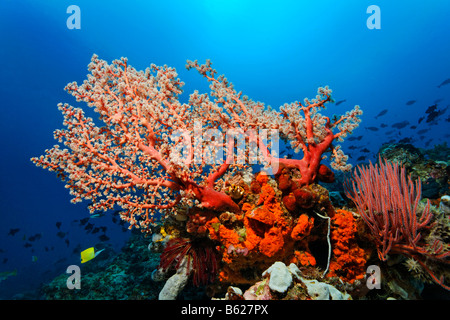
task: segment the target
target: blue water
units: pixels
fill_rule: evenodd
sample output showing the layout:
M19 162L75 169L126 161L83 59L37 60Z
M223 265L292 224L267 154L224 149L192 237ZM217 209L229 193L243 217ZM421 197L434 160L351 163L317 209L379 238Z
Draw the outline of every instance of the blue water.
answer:
M194 71L187 71L184 67L187 59L211 59L220 74L224 73L237 89L256 101L261 101L274 107L307 97L314 98L318 86L329 85L336 101L347 100L338 106L329 105L329 112L341 114L358 104L364 112L360 126L353 136L363 136L361 140L343 143L343 149L352 156L350 163L357 164L359 156L368 156L364 161L372 160L381 145L387 141L411 138L413 146L430 148L449 140L450 85L436 87L450 76L450 2L446 0L422 1L362 1L241 1L237 0L217 1L71 1L1 0L0 5L0 138L0 272L17 270L17 275L0 282L0 299L8 299L19 293L31 292L44 282L64 272L68 265L79 263L79 250L101 243L98 236L104 233L88 233L75 221L88 217L85 203L74 205L69 202L70 195L55 175L34 166L29 159L42 154L45 149L54 146L53 130L62 127L62 117L56 106L60 102L77 103L62 89L69 81L83 82L87 73L87 66L93 53L108 61L125 56L137 70L145 69L152 63L175 67L185 84L187 95L195 89L205 92L208 84ZM112 222L111 215L89 221L97 227L106 226L107 243L118 249L129 235L119 224ZM381 29L368 29L366 8L373 3L381 8ZM81 9L81 29L68 29L66 22L70 15L65 11L74 3ZM439 99L437 109L443 111L435 121L417 123L425 111ZM411 123L407 126L388 135L392 124L406 120ZM371 153L360 153L348 149L352 144L367 147ZM8 235L10 229L21 229L14 235ZM389 110L385 115L375 118L384 109ZM68 233L61 237L57 236L58 231ZM405 104L412 99L417 101L410 105ZM55 226L56 222L61 222L60 230ZM38 233L33 242L28 239ZM368 130L374 126L378 131Z

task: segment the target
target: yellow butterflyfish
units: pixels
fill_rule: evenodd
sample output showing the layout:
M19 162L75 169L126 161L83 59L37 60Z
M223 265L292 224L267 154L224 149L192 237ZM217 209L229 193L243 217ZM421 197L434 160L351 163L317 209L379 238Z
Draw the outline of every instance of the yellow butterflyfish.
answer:
M106 249L102 249L102 250L96 252L94 247L91 247L81 252L81 263L84 263L93 259L94 258L104 250Z

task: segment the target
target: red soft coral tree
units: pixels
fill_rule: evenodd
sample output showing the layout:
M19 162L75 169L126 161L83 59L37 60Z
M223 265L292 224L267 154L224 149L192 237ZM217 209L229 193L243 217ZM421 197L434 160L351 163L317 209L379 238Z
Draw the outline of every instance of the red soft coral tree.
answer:
M332 179L326 176L330 176L330 170L321 163L325 153L330 151L332 160L331 165L335 170L348 171L351 169L351 165L347 164L348 156L345 156L339 145L332 145L336 141L341 141L357 127L361 121L359 117L363 113L357 105L354 109L340 116L335 116L331 119L319 113L320 110L325 108L326 103L332 101L331 95L332 91L327 86L318 88L318 93L315 99L304 99L304 103L296 102L284 105L280 108L283 121L280 126L281 133L291 145L294 150L303 152L303 159L279 159L280 167L285 168L294 168L300 170L301 176L297 181L299 186L307 185L315 181L320 177L326 182L330 182ZM336 129L337 133L332 131Z
M150 223L154 222L154 210L169 212L181 205L185 207L194 205L215 211L240 211L239 207L224 191L224 180L236 170L241 170L254 163L255 156L259 153L259 161L274 167L297 168L300 172L299 185L305 185L316 182L318 175L325 176L330 173L320 163L325 152L330 151L334 159L333 168L338 169L348 169L342 151L331 144L335 140L341 140L358 125L361 112L357 105L352 111L332 120L318 113L331 99L329 87L319 88L319 95L313 100L305 99L304 104L296 102L280 107L280 112L265 107L263 103L253 101L235 90L232 84L223 75L218 76L208 60L202 66L196 61L188 61L187 69L194 68L210 82L211 94L200 94L196 91L190 95L188 103L180 103L179 98L183 85L173 68L153 66L144 71L138 71L128 65L126 57L109 64L94 55L89 66L90 73L81 86L74 82L67 85L66 90L80 101L85 102L98 113L102 127L85 115L82 109L61 103L58 108L63 112L65 129L54 131L55 139L67 146L64 150L57 144L43 156L31 159L35 164L56 172L65 182L76 202L86 199L92 202L89 206L90 211L113 209L116 205L122 207L121 218L135 226L147 230ZM303 159L282 159L270 150L279 133L298 151L303 150ZM249 148L235 148L235 137L248 144ZM216 150L225 150L226 161L216 160L222 154ZM271 140L261 133L261 129L271 131ZM195 138L203 132L209 133L209 139ZM223 134L231 132L230 139L223 139Z
M332 145L336 140L340 142L359 125L362 112L359 106L341 116L335 116L331 119L318 112L324 109L327 103L333 101L331 97L332 92L327 86L319 88L316 98L311 100L306 98L303 103L295 102L281 106L279 112L268 107L266 108L263 103L254 101L236 91L233 86L223 75L217 76L209 61L202 65L195 61L188 61L187 68L194 68L210 82L211 96L215 98L214 102L210 102L208 95L198 95L191 101L199 107L213 103L222 107L210 117L227 128L238 129L245 134L249 142L258 145L261 158L273 168L281 169L286 168L299 170L300 178L296 181L298 186L304 186L315 182L320 177L330 183L330 170L320 162L325 158L325 152L330 152L332 161L331 166L336 170L347 171L351 170L351 165L347 164L348 156L344 155L339 145ZM256 134L255 129L270 129L277 130L285 140L289 142L296 152L303 152L303 159L291 159L279 158L276 154L269 152L270 142L263 141L264 136Z
M123 207L121 218L145 230L153 220L154 209L174 209L182 200L189 206L189 200L197 200L201 207L221 211L225 210L238 211L239 208L230 197L216 188L216 183L232 164L207 162L204 157L201 162L191 161L194 157L191 151L186 158L177 157L178 153L173 151L179 142L175 139L181 128L181 138L186 139L182 132L193 132L194 128L192 104L181 104L177 96L182 93L182 83L173 68L153 66L144 72L136 70L127 64L127 59L115 60L111 65L94 55L89 66L90 74L81 86L74 82L67 85L65 89L80 101L86 102L90 107L94 107L103 126L99 126L80 109L61 103L58 108L63 112L65 129L55 131L54 137L68 148L62 150L58 144L46 151L45 156L31 158L35 164L56 172L64 180L72 195L74 203L85 199L93 201L89 207L91 211L112 209L116 205ZM211 123L205 122L202 129L208 129ZM208 118L206 112L203 117Z

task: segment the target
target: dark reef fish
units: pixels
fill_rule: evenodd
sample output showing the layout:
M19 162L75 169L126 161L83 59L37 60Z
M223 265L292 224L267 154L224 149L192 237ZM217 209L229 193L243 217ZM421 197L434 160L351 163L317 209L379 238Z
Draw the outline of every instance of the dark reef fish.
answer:
M82 250L81 244L77 244L75 247L74 249L73 247L72 254L77 254L82 251L81 248Z
M108 241L110 238L104 234L100 236L97 238L101 241Z
M42 238L42 234L40 233L38 233L34 235L29 237L28 240L28 241L32 241L30 242L38 240Z
M409 121L405 121L407 120L400 122L396 123L391 126L392 127L399 129L401 129L407 126L408 124L409 126Z
M92 230L92 234L98 233L100 230L100 228L99 227L96 227Z
M367 127L365 128L371 131L377 131L380 129L376 127Z
M61 231L59 231L56 235L61 238L64 238L66 235L66 233Z
M441 83L441 84L437 86L439 88L445 85L446 85L450 84L450 78L445 80Z
M409 100L411 101L407 101L406 104L407 106L408 104L408 106L413 104L417 101L415 100Z
M94 227L94 225L90 223L88 223L84 228L85 231L86 229L87 233L88 233L92 231Z
M341 100L335 103L336 107L337 106L342 103L347 101L345 100Z
M432 105L434 106L430 106L427 110L426 113L428 113L428 115L426 121L428 123L432 122L434 120L438 117L444 114L448 108L448 105L446 109L437 110L436 107L438 105Z
M400 143L410 143L412 142L412 138L408 137L406 138L404 138L398 141Z
M82 226L86 224L89 220L91 218L88 217L86 218L84 218L80 220L80 226Z
M363 136L361 135L359 136L353 136L346 139L349 141L353 141L358 140L358 141L362 139Z
M10 236L9 235L13 236L19 231L21 230L18 228L15 229L10 229L8 234L6 235Z
M386 109L382 110L376 117L375 115L375 119L376 119L381 116L385 115L388 111L388 109Z
M429 106L425 112L425 113L429 114L435 111L436 111L437 107L437 104L433 104L435 105Z
M361 156L356 160L358 161L362 161L366 159L366 157L365 156Z

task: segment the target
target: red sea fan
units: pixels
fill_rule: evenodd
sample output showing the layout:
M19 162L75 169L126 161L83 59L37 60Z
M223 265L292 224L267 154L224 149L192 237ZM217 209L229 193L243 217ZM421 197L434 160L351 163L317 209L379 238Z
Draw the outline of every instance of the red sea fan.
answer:
M356 170L352 182L346 185L346 194L355 204L360 215L368 227L376 244L380 260L386 261L388 253L402 254L415 259L430 275L435 282L450 291L450 286L445 285L443 277L438 278L426 264L426 260L432 260L449 266L450 251L441 243L437 241L430 245L424 238L424 231L430 228L433 217L430 207L429 199L423 209L419 209L419 204L421 197L421 180L412 181L411 176L406 174L406 169L394 162L383 161L380 156L379 163L374 166L371 162L368 167L359 167L359 175Z
M176 270L180 267L184 257L187 257L188 266L187 273L193 272L193 284L196 286L205 285L215 280L218 270L218 255L211 241L203 239L175 238L170 240L160 257L160 262L159 269L167 270L173 266Z

